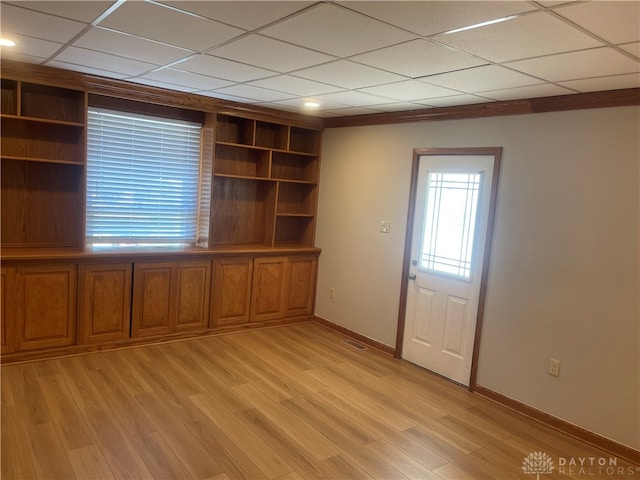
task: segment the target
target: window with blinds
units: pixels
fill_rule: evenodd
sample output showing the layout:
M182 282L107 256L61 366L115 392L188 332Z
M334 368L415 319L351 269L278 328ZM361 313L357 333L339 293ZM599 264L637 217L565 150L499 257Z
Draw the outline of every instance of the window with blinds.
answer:
M198 227L201 124L127 113L99 108L89 108L88 117L87 192L86 205L86 238L88 244L116 246L147 245L192 245L197 243Z

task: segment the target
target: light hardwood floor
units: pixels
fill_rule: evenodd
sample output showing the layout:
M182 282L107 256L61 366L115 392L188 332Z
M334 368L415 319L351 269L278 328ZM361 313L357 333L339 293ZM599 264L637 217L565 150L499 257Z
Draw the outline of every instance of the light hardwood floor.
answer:
M555 463L554 473L539 476L543 480L559 479L640 478L640 471L619 459L616 474L560 471L558 458L607 457L611 456L536 423L423 370L370 348L360 351L344 342L344 337L311 321L307 323L57 359L2 366L1 474L3 479L230 479L243 478L292 480L321 478L330 479L536 479L536 475L522 472L523 458L531 452L546 452Z

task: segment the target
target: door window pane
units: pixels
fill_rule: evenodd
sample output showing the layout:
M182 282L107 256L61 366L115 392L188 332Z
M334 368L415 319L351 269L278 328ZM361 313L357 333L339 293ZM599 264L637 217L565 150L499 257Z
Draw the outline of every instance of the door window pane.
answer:
M482 173L457 173L429 172L428 177L421 263L422 268L430 271L448 274L470 280L478 199Z

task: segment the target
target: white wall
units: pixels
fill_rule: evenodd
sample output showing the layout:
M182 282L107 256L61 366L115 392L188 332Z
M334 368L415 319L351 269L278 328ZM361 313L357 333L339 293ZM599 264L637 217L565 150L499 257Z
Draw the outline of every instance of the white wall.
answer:
M503 146L493 246L478 372L478 384L628 446L640 450L640 311L639 307L640 151L640 108L624 107L518 116L325 130L316 243L321 249L316 307L316 315L390 346L395 344L412 153L415 147ZM558 379L546 373L550 356L563 362ZM380 220L391 220L391 234L379 233ZM335 288L335 299L328 298L331 287Z

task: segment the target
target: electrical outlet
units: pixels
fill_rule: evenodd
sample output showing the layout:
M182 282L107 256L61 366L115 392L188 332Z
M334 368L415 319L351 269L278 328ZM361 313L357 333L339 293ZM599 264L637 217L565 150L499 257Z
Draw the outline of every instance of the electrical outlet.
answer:
M558 377L559 375L560 365L560 361L556 359L552 358L551 357L549 364L548 372L550 375Z
M390 221L384 220L382 220L380 226L380 232L383 233L389 233L390 231Z
M335 288L333 287L332 286L329 290L329 296L332 300L333 299L335 298Z

